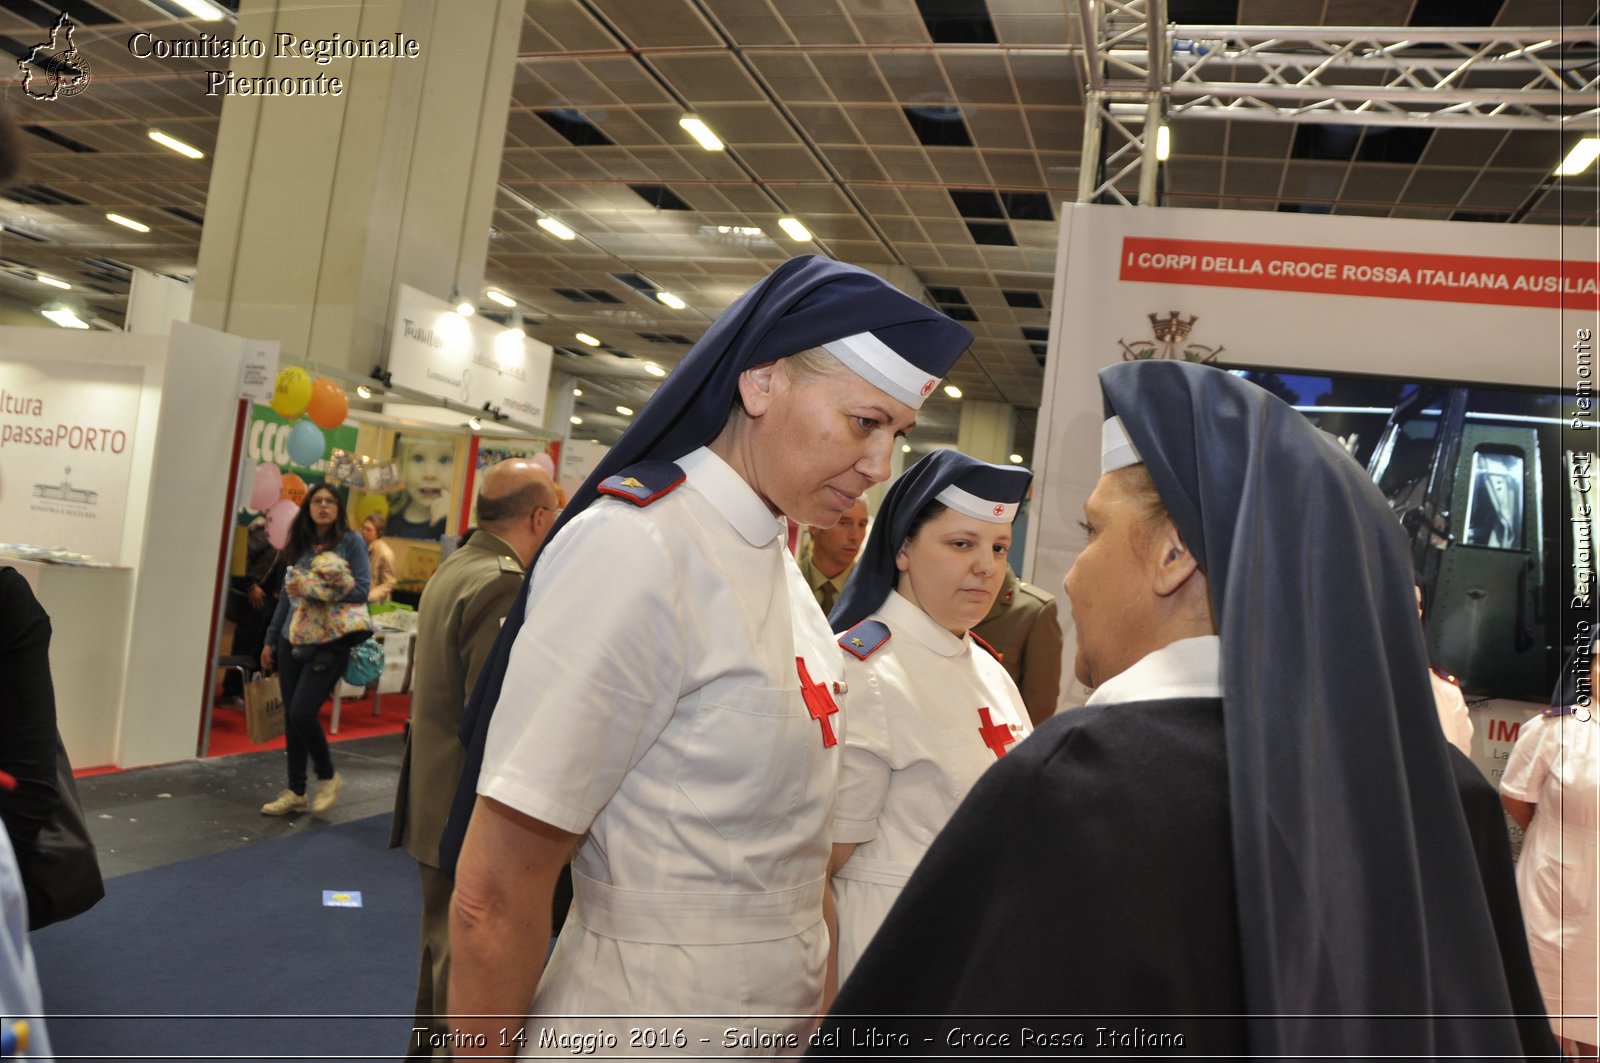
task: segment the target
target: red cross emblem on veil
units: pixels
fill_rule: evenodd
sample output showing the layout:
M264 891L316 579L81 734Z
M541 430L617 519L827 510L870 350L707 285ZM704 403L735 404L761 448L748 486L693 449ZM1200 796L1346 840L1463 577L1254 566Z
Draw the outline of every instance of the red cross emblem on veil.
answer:
M840 711L823 684L812 682L803 657L796 657L798 674L802 684L802 694L809 713L821 725L822 741L824 748L832 747L837 744L837 739L828 717Z
M997 758L1004 756L1007 751L1006 747L1015 740L1008 725L993 722L990 707L982 707L978 710L981 723L980 734L984 742L995 754Z

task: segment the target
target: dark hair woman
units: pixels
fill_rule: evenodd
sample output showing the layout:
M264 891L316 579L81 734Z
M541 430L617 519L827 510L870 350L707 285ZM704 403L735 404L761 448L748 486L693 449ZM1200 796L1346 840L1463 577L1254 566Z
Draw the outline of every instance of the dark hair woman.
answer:
M335 637L314 641L290 638L322 603L358 604L363 611L370 585L369 557L361 536L349 528L343 499L331 485L320 483L311 488L290 528L285 554L291 561L261 655L262 668L269 671L277 665L285 711L287 788L261 808L264 815L280 816L306 811L307 759L313 763L320 783L309 810L316 814L326 813L336 802L343 781L333 766L329 745L318 717L322 705L344 673L351 645L345 637Z

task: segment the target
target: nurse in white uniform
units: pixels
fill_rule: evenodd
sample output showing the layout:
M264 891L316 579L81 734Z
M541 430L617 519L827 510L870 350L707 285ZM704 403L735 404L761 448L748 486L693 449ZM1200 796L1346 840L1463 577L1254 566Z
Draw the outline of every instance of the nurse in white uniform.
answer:
M474 696L467 773L477 795L457 867L451 926L454 1054L546 1056L594 1040L585 1055L762 1054L797 1045L822 1000L827 943L824 896L844 713L843 661L815 600L784 544L785 518L827 528L871 485L888 477L890 455L939 378L971 341L968 331L860 269L809 256L786 263L721 316L660 389L566 510L536 563ZM571 854L575 903L547 967L544 963L552 883Z
M1019 690L990 647L968 630L984 618L1003 584L1014 519L1033 475L1023 468L994 466L953 450L939 450L925 457L901 476L887 494L864 551L829 621L839 629L850 701L830 872L837 913L837 984L848 975L925 852L978 777L1032 730Z

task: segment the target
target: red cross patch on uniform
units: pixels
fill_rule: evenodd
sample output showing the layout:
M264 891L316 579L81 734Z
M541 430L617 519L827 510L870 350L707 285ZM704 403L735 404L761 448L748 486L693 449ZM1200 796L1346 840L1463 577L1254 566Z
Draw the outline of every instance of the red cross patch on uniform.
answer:
M984 742L995 754L997 758L1004 756L1008 746L1016 741L1011 726L993 721L990 707L979 707L980 723L980 734Z
M837 737L832 727L829 717L839 711L837 705L833 700L824 684L814 682L810 677L804 658L796 657L798 675L801 681L801 692L810 715L820 723L822 735L822 744L826 749L837 745Z

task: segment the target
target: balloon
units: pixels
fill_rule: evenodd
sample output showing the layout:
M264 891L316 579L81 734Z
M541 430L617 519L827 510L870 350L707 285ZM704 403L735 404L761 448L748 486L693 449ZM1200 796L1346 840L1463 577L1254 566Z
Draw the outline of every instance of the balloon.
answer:
M348 397L340 386L333 381L319 376L312 385L311 396L305 412L312 422L321 428L331 430L342 424L349 409Z
M278 466L270 463L262 463L257 466L254 472L249 508L258 512L265 511L277 500L281 497L281 488L282 474Z
M303 504L307 491L307 485L301 477L293 473L287 473L282 476L280 494L281 498L291 501L298 507Z
M300 509L297 504L287 499L280 499L266 511L266 525L268 541L275 549L282 550L287 545L290 528Z
M305 370L298 367L291 366L280 370L276 377L271 406L280 416L290 420L300 415L305 409L312 395L312 380Z
M552 476L556 475L553 461L547 452L541 452L533 457L532 461L536 465Z
M293 462L297 465L308 467L314 465L324 457L324 436L322 431L308 420L301 420L294 423L290 431L287 443L288 454Z
M387 518L389 514L389 505L385 496L381 494L368 493L363 495L353 508L353 514L357 525L361 524L370 516L377 515Z

